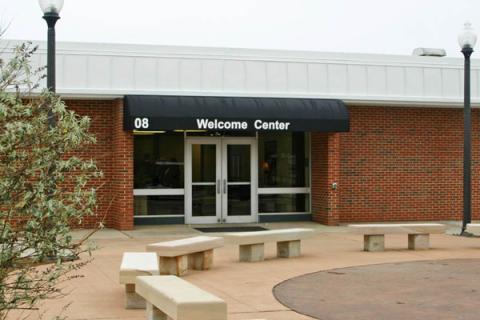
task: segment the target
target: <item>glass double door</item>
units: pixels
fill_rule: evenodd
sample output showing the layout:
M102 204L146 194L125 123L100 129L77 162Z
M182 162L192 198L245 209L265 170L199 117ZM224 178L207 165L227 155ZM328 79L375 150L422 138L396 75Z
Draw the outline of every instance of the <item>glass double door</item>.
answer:
M191 224L212 223L243 223L256 221L256 180L255 174L256 155L255 138L214 138L188 138L186 145L186 189L186 222Z

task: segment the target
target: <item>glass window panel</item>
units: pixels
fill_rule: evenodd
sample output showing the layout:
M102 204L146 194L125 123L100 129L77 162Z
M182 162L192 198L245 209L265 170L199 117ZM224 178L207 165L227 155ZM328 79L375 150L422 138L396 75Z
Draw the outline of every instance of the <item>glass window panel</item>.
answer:
M310 153L310 146L308 134L299 132L275 133L270 133L259 133L258 142L259 170L259 188L271 188L280 187L284 188L293 187L309 187L310 181L309 157Z
M134 189L161 189L184 188L184 138L182 134L164 133L166 134L144 135L138 135L134 136Z
M251 174L250 169L250 145L227 145L228 153L227 159L228 175L228 182L250 182L251 178L250 177Z
M210 144L193 144L192 147L192 182L216 182L216 145Z
M274 213L297 212L310 212L309 199L309 194L260 194L259 197L259 213Z
M247 216L251 215L251 185L228 185L228 216Z
M163 195L161 196L134 196L134 215L138 216L151 215L184 215L184 195Z
M192 216L196 217L207 216L216 216L216 185L192 185Z

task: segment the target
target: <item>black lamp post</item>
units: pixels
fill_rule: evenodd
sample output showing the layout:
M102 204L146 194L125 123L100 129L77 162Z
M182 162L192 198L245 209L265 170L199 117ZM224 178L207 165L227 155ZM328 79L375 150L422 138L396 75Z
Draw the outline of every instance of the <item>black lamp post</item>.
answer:
M464 157L463 180L463 212L462 235L466 231L467 224L471 223L471 116L470 93L470 57L473 52L477 37L472 28L470 23L466 22L464 28L464 30L459 34L458 39L461 50L465 58L464 77Z
M60 18L59 14L64 4L64 0L39 0L39 4L44 14L43 18L46 22L48 26L47 55L47 87L50 92L54 93L56 90L56 81L55 77L56 71L56 63L55 58L56 52L55 41L55 24ZM50 127L55 127L55 120L51 111L49 109L48 118Z

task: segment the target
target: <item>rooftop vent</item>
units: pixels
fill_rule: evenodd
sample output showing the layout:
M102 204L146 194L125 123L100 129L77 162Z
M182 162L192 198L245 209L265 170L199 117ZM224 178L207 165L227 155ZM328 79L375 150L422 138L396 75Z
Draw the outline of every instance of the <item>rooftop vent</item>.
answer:
M423 56L440 57L444 57L446 56L446 52L444 49L432 48L417 48L415 49L414 49L412 54L415 56Z

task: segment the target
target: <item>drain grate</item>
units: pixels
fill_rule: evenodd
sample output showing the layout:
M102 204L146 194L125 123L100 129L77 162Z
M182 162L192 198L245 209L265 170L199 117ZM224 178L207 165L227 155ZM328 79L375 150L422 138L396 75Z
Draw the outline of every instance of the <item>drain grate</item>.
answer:
M231 227L199 227L194 229L205 233L224 232L242 232L261 231L265 231L269 229L257 226L235 226Z

